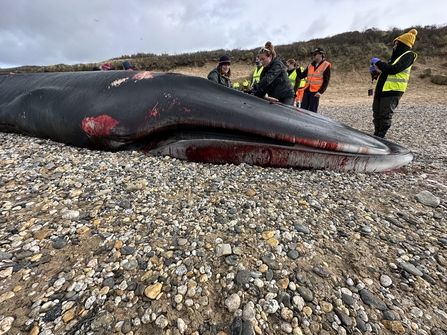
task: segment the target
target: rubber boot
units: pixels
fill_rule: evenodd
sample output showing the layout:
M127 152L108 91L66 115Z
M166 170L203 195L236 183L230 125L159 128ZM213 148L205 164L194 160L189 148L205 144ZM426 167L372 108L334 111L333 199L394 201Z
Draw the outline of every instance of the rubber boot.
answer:
M387 132L390 127L391 126L381 126L378 130L378 132L376 136L383 138L384 138Z
M374 136L378 136L379 130L379 128L376 124L374 127Z

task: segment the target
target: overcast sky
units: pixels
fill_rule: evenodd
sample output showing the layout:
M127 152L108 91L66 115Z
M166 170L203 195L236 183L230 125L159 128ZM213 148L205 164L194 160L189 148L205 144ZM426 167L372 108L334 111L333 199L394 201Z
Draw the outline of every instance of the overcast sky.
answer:
M28 65L38 65L42 66L59 64L98 63L111 58L138 53L175 54L222 49L250 49L260 47L268 40L277 45L328 37L344 32L374 28L385 30L395 28L404 29L419 25L445 25L447 21L445 11L439 9L444 6L444 0L376 0L372 1L354 0L145 0L0 0L2 14L0 20L0 69Z

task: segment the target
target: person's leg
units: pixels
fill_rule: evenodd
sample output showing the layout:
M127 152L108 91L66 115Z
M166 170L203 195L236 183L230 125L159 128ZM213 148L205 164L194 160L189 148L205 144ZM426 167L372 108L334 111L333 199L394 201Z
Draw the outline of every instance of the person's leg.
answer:
M301 104L301 108L304 109L308 110L310 103L310 95L311 93L307 90L305 90L303 94L303 98Z
M385 97L380 99L379 118L379 127L377 136L383 138L384 138L389 128L391 127L394 111L397 107L399 102L400 96L393 96L389 97Z
M320 100L319 97L315 97L315 94L318 92L314 92L313 94L312 92L312 97L310 101L310 103L309 110L313 112L318 113L319 101Z
M377 136L378 134L379 129L380 125L379 123L380 121L380 98L376 97L374 97L373 100L372 108L373 112L373 117L374 131L374 135Z
M304 89L302 88L297 90L296 105L298 107L300 107L301 103L302 99L303 101L303 97Z

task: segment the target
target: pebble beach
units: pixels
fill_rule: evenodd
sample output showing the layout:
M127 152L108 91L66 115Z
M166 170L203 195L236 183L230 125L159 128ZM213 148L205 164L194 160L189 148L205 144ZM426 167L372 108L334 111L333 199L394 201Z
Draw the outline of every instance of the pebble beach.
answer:
M315 334L396 334L447 335L447 103L420 104L403 99L386 138L409 148L415 159L407 166L388 173L348 173L265 168L246 165L216 165L186 162L168 157L151 157L139 152L116 152L94 151L21 135L0 133L0 334L190 334L194 335ZM367 104L348 106L321 103L320 113L368 133L372 132L371 107Z

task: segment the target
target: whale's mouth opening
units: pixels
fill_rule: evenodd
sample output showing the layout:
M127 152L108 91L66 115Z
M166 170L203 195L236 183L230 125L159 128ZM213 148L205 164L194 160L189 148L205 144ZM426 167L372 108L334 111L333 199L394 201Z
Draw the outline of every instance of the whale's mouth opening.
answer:
M283 141L265 136L226 129L206 128L199 128L165 129L130 144L125 148L131 150L139 149L150 155L159 156L168 156L184 160L217 164L223 164L230 163L235 164L246 163L250 165L269 167L291 167L303 169L329 169L343 171L347 170L361 172L368 172L388 170L392 170L411 160L412 156L410 152L402 153L390 161L391 156L397 152L390 155L374 155L336 151ZM392 149L401 150L398 146Z
M204 128L166 129L163 131L152 134L127 145L125 149L141 149L146 152L160 147L172 145L172 144L183 141L187 141L190 143L197 141L201 142L205 140L215 141L257 143L258 144L273 145L289 147L293 147L295 143L292 143L264 136L228 129L222 129L206 127L202 127Z

